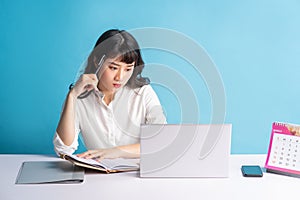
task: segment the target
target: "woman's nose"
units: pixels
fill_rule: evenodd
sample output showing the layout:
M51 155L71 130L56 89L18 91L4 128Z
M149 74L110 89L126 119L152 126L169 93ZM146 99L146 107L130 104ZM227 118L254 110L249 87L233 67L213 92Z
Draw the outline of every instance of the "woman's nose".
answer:
M123 79L123 75L124 75L121 69L119 69L115 77L116 82L117 81L121 81Z

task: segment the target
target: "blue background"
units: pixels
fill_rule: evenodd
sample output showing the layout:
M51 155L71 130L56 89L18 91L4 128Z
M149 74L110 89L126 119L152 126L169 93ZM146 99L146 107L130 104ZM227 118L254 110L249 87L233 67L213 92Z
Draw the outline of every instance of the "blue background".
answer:
M80 65L86 58L99 35L109 28L130 29L149 27L160 27L177 31L191 38L204 48L215 63L222 78L226 92L226 116L225 123L233 123L232 142L232 153L267 153L272 121L285 121L293 123L300 123L299 89L300 67L300 11L300 2L296 0L280 1L273 0L263 1L259 0L239 1L159 1L142 2L137 0L128 2L107 1L35 0L0 0L0 59L1 73L0 84L1 88L0 97L0 153L53 153L52 141L68 86L74 79ZM174 94L159 86L154 84L168 117L169 123L180 123L180 110ZM208 122L211 114L210 97L203 79L196 82L191 78L191 84L196 90L201 109L201 122ZM143 52L146 62L162 63L176 69L184 69L186 63L165 52L153 52L148 50ZM185 74L188 78L193 76L192 71Z

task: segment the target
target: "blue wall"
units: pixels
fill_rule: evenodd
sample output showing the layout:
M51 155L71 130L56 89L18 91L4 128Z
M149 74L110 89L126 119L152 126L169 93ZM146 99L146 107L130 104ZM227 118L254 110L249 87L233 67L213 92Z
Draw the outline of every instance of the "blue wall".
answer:
M54 0L50 1L30 0L0 0L0 7L0 59L1 73L0 84L1 88L0 99L0 153L52 153L52 139L59 117L68 86L74 79L79 67L88 54L100 33L110 28L131 29L147 27L161 27L177 31L191 38L204 48L215 63L222 78L226 92L226 117L225 122L233 124L232 153L266 153L269 141L271 125L272 121L286 121L300 124L299 88L300 62L300 11L300 2L296 0L280 1L269 0L265 1L256 0L242 1L177 1L161 1L142 2L137 0L124 3L93 1ZM180 110L174 97L158 85L154 85L165 109L170 123L180 123ZM175 68L184 68L186 63L163 52L146 51L144 53L146 62L162 63ZM197 82L193 82L196 88L200 88L197 97L201 99L201 122L210 121L210 98L203 80ZM174 104L168 104L171 99ZM192 76L191 72L186 76Z

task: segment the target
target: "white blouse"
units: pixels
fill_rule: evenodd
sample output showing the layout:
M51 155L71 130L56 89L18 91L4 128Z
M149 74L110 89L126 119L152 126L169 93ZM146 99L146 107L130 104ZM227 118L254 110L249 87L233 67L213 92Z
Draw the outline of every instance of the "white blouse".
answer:
M136 89L132 89L126 86L118 90L115 94L113 101L108 105L104 102L104 95L100 92L93 91L88 97L81 99L77 99L75 109L76 109L75 124L75 137L73 143L69 146L64 144L57 133L55 133L53 141L55 150L58 155L61 153L67 153L72 154L77 150L78 144L78 136L80 132L84 141L84 143L87 149L95 149L108 148L116 146L139 143L139 138L140 124L163 124L167 122L158 98L156 94L150 85L146 85Z

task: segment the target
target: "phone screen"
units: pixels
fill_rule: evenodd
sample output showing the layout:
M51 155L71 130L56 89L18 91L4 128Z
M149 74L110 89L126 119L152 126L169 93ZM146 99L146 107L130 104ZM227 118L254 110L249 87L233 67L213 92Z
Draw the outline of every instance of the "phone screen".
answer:
M254 166L248 165L244 165L243 167L242 165L241 171L242 169L242 173L244 177L262 177L263 175L263 173L260 166L252 165Z

